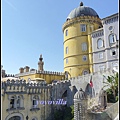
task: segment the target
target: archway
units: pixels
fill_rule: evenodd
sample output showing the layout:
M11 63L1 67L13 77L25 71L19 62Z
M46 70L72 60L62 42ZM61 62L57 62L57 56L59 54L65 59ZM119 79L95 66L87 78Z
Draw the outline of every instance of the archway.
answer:
M14 116L8 119L9 120L21 120L21 117L19 116Z
M62 95L62 99L67 101L67 89Z
M24 118L22 114L20 113L14 113L9 115L8 115L5 120L24 120Z
M85 94L91 97L94 97L95 95L95 91L93 87L91 87L89 83L88 83L85 90Z

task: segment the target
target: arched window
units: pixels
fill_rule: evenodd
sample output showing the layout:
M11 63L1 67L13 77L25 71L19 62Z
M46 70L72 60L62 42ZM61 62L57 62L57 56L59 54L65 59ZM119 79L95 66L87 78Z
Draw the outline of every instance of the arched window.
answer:
M103 41L100 37L100 39L98 39L97 44L98 49L99 48L103 47Z
M109 43L112 44L116 42L116 35L114 34L110 34L109 37Z
M66 30L65 33L66 36L68 36L68 30Z
M10 100L10 108L15 108L15 97L13 95Z
M87 43L82 43L82 51L87 51Z
M35 95L33 98L32 103L33 108L38 108L38 103L39 97Z

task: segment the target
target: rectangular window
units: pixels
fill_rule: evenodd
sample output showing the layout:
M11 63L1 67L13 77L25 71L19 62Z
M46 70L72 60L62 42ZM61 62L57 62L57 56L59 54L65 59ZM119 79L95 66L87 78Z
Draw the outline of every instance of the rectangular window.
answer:
M80 27L82 32L86 32L86 25L85 24L81 24Z
M15 100L13 99L11 99L10 102L10 108L14 108L14 106L15 102L14 104Z
M100 71L104 71L105 69L105 65L101 65L103 66L99 66Z
M66 54L68 54L68 47L66 47Z
M82 43L82 51L87 51L87 43Z
M66 58L66 64L68 64L68 58Z
M112 64L112 68L118 70L118 62L113 62Z
M20 107L20 99L18 99L17 102L17 107Z
M99 59L103 59L103 52L102 52L100 53L99 54Z
M33 100L33 108L37 108L38 104L38 101L37 100Z
M68 36L68 30L66 30L65 33L66 36Z

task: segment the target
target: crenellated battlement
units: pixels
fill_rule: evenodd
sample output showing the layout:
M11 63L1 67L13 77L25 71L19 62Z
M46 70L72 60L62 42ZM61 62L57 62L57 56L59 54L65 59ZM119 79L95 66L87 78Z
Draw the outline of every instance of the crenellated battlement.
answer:
M15 74L15 77L18 77L26 75L35 74L45 74L48 75L46 74L53 75L63 75L65 74L61 72L49 71L44 71L34 70L36 69L33 70L28 72L18 73L20 74Z
M13 74L5 74L5 77L15 77L15 75Z
M43 88L44 89L49 89L53 88L53 89L59 86L59 90L61 88L67 88L65 87L70 85L70 81L69 80L59 81L59 84L58 82L56 83L51 84L47 84L43 82L39 82L31 83L25 81L27 80L21 79L16 79L18 80L11 79L13 80L8 79L7 81L2 81L2 89L4 92L5 93L10 93L8 94L13 93L17 93L15 92L19 93L24 94L22 93L31 94L38 94L38 93L40 94Z

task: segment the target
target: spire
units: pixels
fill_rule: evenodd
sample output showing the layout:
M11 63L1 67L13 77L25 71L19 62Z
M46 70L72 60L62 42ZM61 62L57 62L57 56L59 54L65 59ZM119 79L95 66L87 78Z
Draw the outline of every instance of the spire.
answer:
M42 61L43 60L42 55L41 53L39 60Z
M39 70L43 71L44 69L43 68L44 62L41 60L43 60L42 55L41 53L38 64L38 70Z
M83 6L83 2L82 3L81 1L80 6Z

